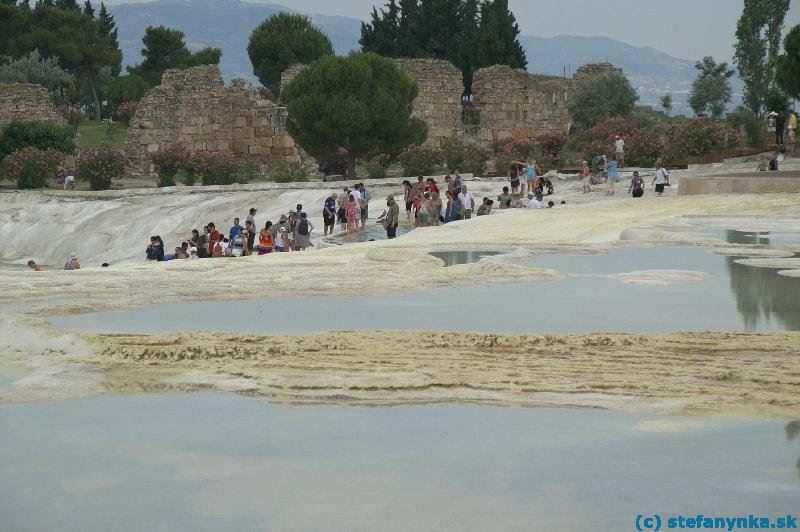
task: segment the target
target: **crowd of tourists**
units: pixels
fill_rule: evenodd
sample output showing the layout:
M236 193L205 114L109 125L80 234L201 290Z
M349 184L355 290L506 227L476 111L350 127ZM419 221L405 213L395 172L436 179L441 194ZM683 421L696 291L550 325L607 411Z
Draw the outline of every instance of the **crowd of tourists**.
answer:
M504 186L496 201L486 196L479 203L464 181L459 171L446 175L439 184L434 177L418 176L416 182L403 181L403 199L407 220L413 220L413 227L429 227L491 214L496 205L501 209L522 208L539 209L556 207L555 201L545 201L545 196L552 196L555 191L551 173L544 174L533 158L522 161L512 161L508 169L508 186ZM243 226L237 216L227 232L221 231L211 221L200 230L194 229L185 241L168 253L162 238L157 235L152 236L145 252L146 261L157 261L242 256L304 251L313 246L310 236L315 227L299 203L295 209L280 216L277 222L267 221L260 230L256 224L257 208L251 208ZM322 206L323 238L332 235L338 222L340 231L353 233L364 229L369 218L369 204L373 196L362 182L349 187L345 186L341 193L333 192L324 201ZM583 193L590 193L592 185L606 183L606 195L615 195L615 184L619 179L619 170L624 166L625 140L618 135L615 140L613 159L606 155L597 155L590 161L583 161L580 173ZM796 115L792 114L788 127L787 149L775 153L772 157L762 156L756 171L778 170L780 161L794 153L796 122ZM391 194L386 200L386 207L376 221L384 227L388 239L395 239L400 221L400 206ZM662 196L669 185L669 172L659 161L651 184L657 196ZM643 197L645 190L645 180L634 170L627 192L635 198ZM77 255L71 254L64 266L65 271L81 269ZM73 186L74 181L59 168L59 181L67 186ZM30 260L27 266L36 271L43 271L44 267ZM782 133L776 140L784 141Z
M287 252L304 251L312 245L310 237L315 228L301 204L297 204L296 209L280 216L278 222L267 221L261 229L257 229L255 218L257 213L257 208L251 208L243 226L238 217L234 218L231 227L227 232L220 231L213 221L204 226L202 232L196 229L192 230L190 236L170 253L166 253L164 241L159 235L152 236L145 252L146 261L161 261L223 257L237 257L253 255L264 255L276 252Z

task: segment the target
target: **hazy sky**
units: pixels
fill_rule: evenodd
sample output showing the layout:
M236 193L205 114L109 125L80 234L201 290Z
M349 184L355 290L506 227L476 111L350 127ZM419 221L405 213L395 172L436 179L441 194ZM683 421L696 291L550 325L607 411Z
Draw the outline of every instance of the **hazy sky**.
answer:
M548 37L563 34L612 37L637 46L651 46L678 57L694 60L706 55L712 55L719 60L731 60L736 22L741 12L744 0L611 0L607 2L592 0L509 0L510 7L516 16L523 34ZM368 20L372 5L383 6L385 0L269 0L269 3L281 4L296 10L311 13L331 15L343 15ZM800 0L793 0L786 22L787 28L800 24ZM121 0L111 0L112 4Z

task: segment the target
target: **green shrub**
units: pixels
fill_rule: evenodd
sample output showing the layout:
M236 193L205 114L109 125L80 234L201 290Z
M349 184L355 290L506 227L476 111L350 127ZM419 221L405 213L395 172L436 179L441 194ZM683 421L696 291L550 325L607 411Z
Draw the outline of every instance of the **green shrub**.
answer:
M237 182L237 175L241 167L241 162L233 154L226 152L218 152L201 151L192 153L187 164L189 171L200 177L204 186L217 185L229 185Z
M727 115L727 123L733 128L744 133L747 145L751 147L760 147L764 145L766 140L765 135L764 125L761 119L750 110L741 106Z
M405 176L428 175L433 175L440 170L443 163L443 156L441 151L433 148L412 145L398 157L404 170Z
M373 179L380 179L386 177L388 167L391 162L390 156L386 154L380 154L364 162L364 163L368 176Z
M184 185L189 186L194 186L197 181L197 177L195 173L190 170L186 170L182 172L182 181Z
M278 183L301 182L308 181L308 176L299 163L291 162L279 159L275 159L268 162L267 173L271 180Z
M73 136L69 129L50 122L32 122L12 121L4 128L0 137L0 160L17 150L30 146L38 148L42 150L53 149L60 153L75 154L76 146Z
M477 175L481 175L490 156L487 151L475 145L467 144L458 139L445 139L442 144L442 154L447 167L450 171L459 170Z
M99 147L84 150L77 159L77 171L78 177L89 181L92 190L105 190L110 189L113 179L123 177L126 165L126 160L124 155L121 150L112 147L107 144L101 144Z
M25 189L43 188L47 185L47 181L52 178L63 157L60 153L52 149L43 150L30 146L16 151L4 158L0 166L0 174L12 179L16 180L18 188Z

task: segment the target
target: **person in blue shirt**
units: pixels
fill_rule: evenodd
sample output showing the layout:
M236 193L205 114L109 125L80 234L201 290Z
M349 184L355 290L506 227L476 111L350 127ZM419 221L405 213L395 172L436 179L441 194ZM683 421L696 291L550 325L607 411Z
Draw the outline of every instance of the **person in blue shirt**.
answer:
M608 163L607 169L608 173L606 195L614 195L614 187L615 183L618 179L618 161L615 159Z
M234 241L239 234L243 231L243 227L240 224L240 219L238 218L234 218L233 225L230 230L229 236L231 241Z
M324 236L328 236L328 234L333 234L336 219L337 205L337 199L338 195L334 192L325 200L323 210L324 232Z

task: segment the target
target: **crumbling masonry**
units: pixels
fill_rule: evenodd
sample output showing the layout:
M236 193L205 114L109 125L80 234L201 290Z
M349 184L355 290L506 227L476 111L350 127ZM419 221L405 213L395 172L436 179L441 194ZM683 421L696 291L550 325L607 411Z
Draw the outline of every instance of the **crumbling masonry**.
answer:
M298 149L286 129L286 110L260 95L259 90L244 80L234 80L229 87L225 87L218 65L205 65L182 70L168 70L163 75L161 85L151 90L142 100L129 126L125 149L132 173L147 174L153 170L149 156L165 145L179 141L192 150L222 151L231 152L255 164L263 164L272 159L299 161Z
M29 122L36 121L51 121L63 126L67 121L55 110L52 99L44 87L34 84L11 83L9 84L0 84L0 129L10 122L16 120Z

